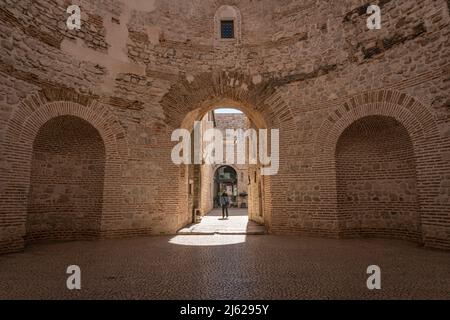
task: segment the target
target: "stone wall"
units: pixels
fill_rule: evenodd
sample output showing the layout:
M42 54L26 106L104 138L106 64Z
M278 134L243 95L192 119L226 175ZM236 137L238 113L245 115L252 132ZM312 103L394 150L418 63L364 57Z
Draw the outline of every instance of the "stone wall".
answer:
M79 0L82 12L82 30L68 30L65 24L69 2L65 0L0 0L0 253L23 249L30 194L30 178L36 174L32 166L33 144L41 127L55 117L65 115L76 116L92 125L99 132L105 146L105 169L100 237L113 237L173 233L190 220L186 208L188 172L169 161L173 144L170 137L173 130L219 106L240 107L258 128L280 128L280 173L276 176L263 178L262 203L264 221L272 233L324 236L355 236L342 231L343 225L339 199L341 178L336 170L336 149L339 141L349 141L344 130L363 117L382 116L393 118L404 127L411 142L416 165L417 214L421 220L420 233L413 239L431 247L450 248L450 86L449 13L447 0L376 0L382 10L382 30L367 30L365 9L368 3L359 0L343 1L335 6L324 0L242 1L122 0ZM240 28L240 37L234 41L220 41L215 34L216 13L222 5L233 5ZM386 212L374 224L384 224ZM385 235L374 230L372 236Z
M235 113L216 113L215 117L216 127L223 132L224 136L226 132L226 130L233 130L231 129L237 130L239 129L246 130L249 126L247 118L245 114Z

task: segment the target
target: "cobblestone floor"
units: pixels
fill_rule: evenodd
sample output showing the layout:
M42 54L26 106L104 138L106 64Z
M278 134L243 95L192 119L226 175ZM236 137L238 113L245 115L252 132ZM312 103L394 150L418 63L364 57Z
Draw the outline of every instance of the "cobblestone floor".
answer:
M231 235L179 235L172 237L163 237L35 245L27 248L25 252L0 256L0 299L77 299L81 298L96 299L310 299L389 299L450 298L450 253L424 249L407 242L388 240L335 240L265 235L259 236ZM66 289L66 267L73 264L80 265L82 272L82 290L74 292ZM374 292L366 289L366 268L373 264L380 265L382 272L382 290Z

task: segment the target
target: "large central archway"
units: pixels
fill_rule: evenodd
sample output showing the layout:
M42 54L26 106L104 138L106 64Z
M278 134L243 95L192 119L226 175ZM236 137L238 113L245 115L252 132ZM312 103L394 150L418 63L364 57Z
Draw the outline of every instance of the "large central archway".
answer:
M295 135L297 131L297 126L290 107L284 100L280 91L270 83L270 79L265 79L260 75L250 76L236 73L215 71L215 72L192 75L188 74L173 85L161 101L168 132L181 128L192 130L194 122L200 120L206 114L216 108L225 106L243 111L256 129L280 129L280 170L280 174L273 176L261 176L259 167L249 169L248 179L252 184L253 192L249 192L249 212L252 211L252 202L254 210L263 212L262 216L256 214L254 218L258 223L263 223L270 233L275 222L271 219L277 219L277 225L281 225L284 213L280 211L277 216L271 216L275 207L281 208L284 200L284 193L271 193L272 185L285 185L282 175L286 173L287 163L289 159L286 155L289 151L289 142ZM179 229L188 224L192 219L192 215L187 208L188 194L192 190L188 185L193 176L189 171L195 169L170 165L167 169L173 179L178 179L178 189L176 201L170 203L173 212L177 213L175 226ZM251 201L252 195L261 195L258 201ZM174 147L174 143L170 142L167 154L171 155L169 149Z
M199 164L186 165L181 170L181 191L186 213L186 219L181 227L196 221L201 217L206 215L219 206L217 202L220 193L226 192L231 201L231 206L239 211L238 216L244 215L251 221L268 225L268 218L265 214L264 205L264 193L268 191L264 187L263 181L267 181L270 177L261 176L261 164L229 164L224 162L213 165ZM230 109L233 112L219 122L221 107L212 106L206 109L193 111L188 114L183 122L183 127L191 132L192 153L199 151L194 148L194 123L198 123L199 130L203 135L209 129L218 129L226 138L226 130L231 129L235 130L262 129L267 127L262 117L254 113L249 117L246 107L233 102ZM225 161L227 149L230 142L224 140L223 144ZM234 141L232 148L237 152L237 142ZM243 119L237 120L239 114ZM230 103L227 99L222 103ZM206 146L202 143L201 149ZM187 190L186 194L182 193ZM239 177L240 182L238 187ZM246 147L248 153L248 146Z

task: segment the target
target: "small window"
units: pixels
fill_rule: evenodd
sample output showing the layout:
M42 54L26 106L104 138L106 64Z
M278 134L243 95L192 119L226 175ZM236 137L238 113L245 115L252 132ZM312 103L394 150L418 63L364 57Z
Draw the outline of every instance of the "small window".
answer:
M235 36L234 31L234 21L232 20L224 20L222 21L221 22L221 38L224 39L234 39Z

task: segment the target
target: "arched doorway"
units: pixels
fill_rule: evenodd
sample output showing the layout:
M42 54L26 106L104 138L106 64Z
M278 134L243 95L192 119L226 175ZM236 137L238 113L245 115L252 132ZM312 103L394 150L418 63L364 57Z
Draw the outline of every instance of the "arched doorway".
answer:
M174 130L181 129L192 130L194 121L198 121L206 114L216 108L225 106L238 109L245 113L251 122L253 128L270 130L283 128L279 145L285 145L298 131L297 126L291 106L286 102L283 94L270 80L255 76L250 77L238 72L216 71L200 73L194 75L190 74L173 84L161 100L161 106L167 121L168 130ZM287 181L283 178L284 173L273 175L261 175L261 166L249 169L248 182L254 185L256 190L259 176L262 185L261 190L262 200L251 198L258 193L249 191L248 203L249 209L249 218L265 225L269 231L275 233L284 231L284 225L280 224L285 196L285 192L273 192L273 186ZM171 177L179 182L175 200L171 205L172 212L176 212L177 216L175 221L177 230L192 222L192 213L187 208L188 199L187 192L192 189L187 187L190 178L186 166L174 166ZM286 150L280 149L280 159L284 157ZM167 149L172 149L175 144L172 139ZM262 207L262 216L254 210ZM284 165L280 162L280 168ZM272 214L278 212L276 216ZM250 204L259 204L254 206Z
M105 148L102 138L97 130L89 122L74 116L58 116L45 123L39 130L33 144L31 171L31 184L28 199L28 211L26 225L26 243L43 240L81 240L94 239L99 237L103 202L103 190L105 170Z
M208 130L217 130L221 132L221 138L223 149L223 162L206 163L204 158L202 164L196 163L182 166L181 171L182 193L187 192L183 206L187 209L187 218L180 226L180 230L191 224L201 221L205 216L219 214L213 210L218 208L218 194L226 191L230 198L232 207L230 215L243 217L246 224L249 220L256 224L265 224L265 217L263 213L263 195L265 191L262 181L269 178L261 176L260 163L242 163L238 161L232 164L228 162L229 149L234 150L235 160L237 160L238 145L243 147L244 143L239 144L236 136L229 141L227 134L228 130L242 130L246 138L245 147L247 160L249 160L248 150L257 148L250 147L251 137L258 137L258 129L265 128L264 122L258 114L254 115L247 113L245 108L235 104L227 104L217 105L201 110L196 109L187 115L181 126L190 132L191 146L191 160L195 162L195 154L200 150L211 148L211 142L198 141L195 136L195 132L199 132L204 136ZM255 135L248 135L252 129Z
M236 207L240 207L239 204L238 174L235 169L231 166L222 166L217 168L214 175L214 207L218 209L219 205L217 198L225 192L229 195L232 206Z
M416 175L416 166L412 141L405 127L399 122L393 118L385 116L368 116L354 122L343 132L338 141L336 151L337 190L339 219L341 224L341 229L344 235L358 235L403 238L418 241L421 236Z

